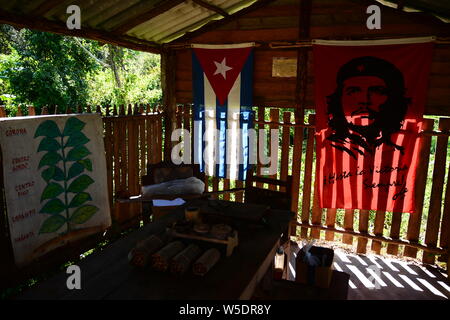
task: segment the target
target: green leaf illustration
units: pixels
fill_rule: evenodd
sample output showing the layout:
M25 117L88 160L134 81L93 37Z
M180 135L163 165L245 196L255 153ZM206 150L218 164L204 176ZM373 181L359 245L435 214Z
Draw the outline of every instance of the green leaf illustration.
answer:
M95 181L90 177L86 175L82 175L74 180L69 186L67 190L68 192L79 193L83 191L90 185Z
M44 190L41 197L41 203L43 200L56 198L58 196L63 192L64 192L64 188L60 185L57 183L49 183L45 189Z
M51 138L53 138L61 136L60 130L59 129L55 122L51 120L47 120L47 121L42 122L38 127L35 133L35 138L41 136L45 136Z
M60 199L56 198L47 202L44 206L40 211L40 213L44 213L53 214L59 213L66 209L65 205L64 204Z
M51 152L47 152L41 159L39 163L38 169L46 165L53 166L54 166L62 159L61 155L53 151L49 151Z
M72 215L70 219L71 222L76 224L80 224L84 223L90 219L99 209L97 207L90 205L84 205L86 206L79 207Z
M58 231L65 224L67 224L67 233L71 233L71 228L70 223L78 224L82 224L89 220L100 209L95 206L85 204L92 199L91 195L85 191L94 181L91 177L82 173L86 170L91 172L93 168L91 159L85 158L92 153L84 146L90 140L82 131L86 124L75 117L71 117L66 122L62 134L54 121L49 120L42 123L37 129L35 133L35 138L44 136L39 145L38 152L46 151L39 163L39 169L45 166L49 166L41 174L42 178L48 183L43 191L41 197L41 203L45 200L50 200L41 208L40 213L49 214L52 216L45 220L38 233L49 233ZM68 193L75 193L75 195L68 204ZM58 137L68 137L65 143L56 139ZM54 182L51 180L64 182L64 185ZM73 179L69 186L67 188L67 181ZM65 197L58 198L63 192ZM65 218L61 213L66 210ZM74 211L71 215L71 207ZM58 164L63 161L62 165Z
M74 196L71 202L70 200L69 208L74 208L80 206L87 201L93 200L90 194L86 192L80 192L82 193L78 193L75 197Z
M92 163L90 159L86 159L77 161L79 163L84 166L85 169L89 171L92 171Z
M82 193L78 193L71 201L69 207L72 208L77 207L86 202L92 200L91 196L87 193L83 192Z
M90 139L85 136L82 132L75 132L74 134L70 136L65 146L66 147L75 147L81 145L83 145L90 141Z
M73 163L69 170L67 180L69 180L76 176L77 176L83 172L84 170L84 166L76 162L74 163Z
M71 117L66 122L63 134L65 136L70 136L75 133L78 132L79 132L84 128L85 124L84 122L80 120L75 117Z
M56 169L55 168L57 167L50 167L46 169L41 173L42 178L47 182L51 179L52 179L55 174Z
M66 160L71 161L75 161L83 159L83 158L92 153L85 147L83 146L79 146L70 150L68 154L67 155Z
M63 171L58 167L51 166L43 171L41 174L42 178L47 182L52 179L58 181L63 181L65 178Z
M46 138L42 139L40 143L38 148L38 152L43 151L56 151L60 149L61 147L61 146L54 138L44 137Z
M58 214L50 216L48 219L47 218L44 222L41 227L39 231L39 234L46 233L50 233L55 232L59 229L66 223L66 219L62 216Z

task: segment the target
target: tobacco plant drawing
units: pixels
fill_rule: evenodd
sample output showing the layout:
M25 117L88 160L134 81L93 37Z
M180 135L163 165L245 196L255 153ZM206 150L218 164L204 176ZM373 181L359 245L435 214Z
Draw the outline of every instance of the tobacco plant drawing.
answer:
M48 120L41 123L36 130L34 138L43 137L38 148L38 152L46 151L38 164L38 169L46 167L41 173L42 178L46 181L47 185L42 193L40 201L45 203L39 213L50 215L40 227L39 234L56 232L66 225L68 229L60 234L67 234L77 225L81 225L89 220L99 209L95 206L86 203L92 200L91 195L84 191L95 181L84 171L92 171L92 161L86 157L92 153L84 146L90 141L82 131L86 123L74 117L70 117L66 122L62 133L53 120Z

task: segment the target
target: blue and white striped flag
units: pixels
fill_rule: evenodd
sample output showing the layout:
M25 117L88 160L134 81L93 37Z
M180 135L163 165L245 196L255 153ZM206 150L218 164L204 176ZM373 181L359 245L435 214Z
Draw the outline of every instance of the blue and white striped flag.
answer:
M252 109L253 87L252 83L253 71L253 52L254 42L234 45L193 45L192 62L193 72L194 118L195 123L194 130L194 162L199 163L202 171L206 171L207 175L232 179L244 180L251 156L250 142L254 116Z

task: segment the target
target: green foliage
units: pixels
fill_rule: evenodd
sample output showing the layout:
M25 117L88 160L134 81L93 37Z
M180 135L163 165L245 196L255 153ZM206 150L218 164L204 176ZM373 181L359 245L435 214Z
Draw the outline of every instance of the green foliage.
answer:
M6 105L7 113L14 116L17 111L17 106L24 104L36 106L38 114L40 107L58 105L59 110L65 110L68 106L74 109L79 106L112 104L116 105L132 103L148 103L153 104L159 102L162 96L160 82L160 56L139 52L110 45L101 45L95 41L80 39L24 29L18 31L12 27L0 24L0 104Z
M8 32L11 52L8 56L3 55L0 64L0 76L3 80L9 82L1 88L14 96L13 104L31 104L38 108L45 105L57 105L61 107L74 106L87 103L87 75L98 68L97 64L70 38L52 34L24 29L18 32L11 28Z
M82 224L89 220L99 209L92 205L85 205L86 202L92 200L90 194L84 191L95 181L90 176L83 174L84 170L92 171L92 160L85 158L92 153L84 146L90 140L82 133L85 123L74 117L70 117L66 122L62 134L55 122L51 120L44 121L38 127L35 133L35 138L43 136L38 148L38 152L47 151L42 157L39 164L39 168L46 166L48 167L41 173L42 178L47 182L47 186L43 191L41 197L41 202L48 200L41 209L40 213L52 215L45 220L38 233L50 233L58 231L63 225L67 224L67 232L70 232L70 224ZM75 194L69 203L69 193ZM64 193L64 202L59 196ZM58 165L61 161L63 169ZM70 209L74 210L70 215Z
M160 83L160 57L156 55L124 49L120 49L123 53L123 57L120 62L116 62L117 72L120 82L118 83L111 68L105 68L95 73L89 74L89 94L88 103L92 105L118 105L132 103L148 103L153 104L161 101L162 93Z

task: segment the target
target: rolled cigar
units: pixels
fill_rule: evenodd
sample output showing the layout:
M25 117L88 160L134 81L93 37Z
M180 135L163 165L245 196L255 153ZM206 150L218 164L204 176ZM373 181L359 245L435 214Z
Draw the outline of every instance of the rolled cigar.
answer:
M166 271L168 268L170 259L176 255L185 248L185 245L180 241L173 241L164 247L154 254L152 256L152 265L155 270L162 271Z
M172 260L170 266L170 271L172 274L179 275L183 275L187 270L192 261L198 257L201 253L201 249L196 245L195 244L191 244L175 256Z
M150 260L152 254L153 254L164 245L166 239L155 235L151 235L151 236L141 241L138 241L137 245L129 252L128 257L129 262L133 265L139 267L145 267Z
M220 257L220 253L218 249L212 248L208 250L194 263L193 268L193 274L203 276L216 264Z

